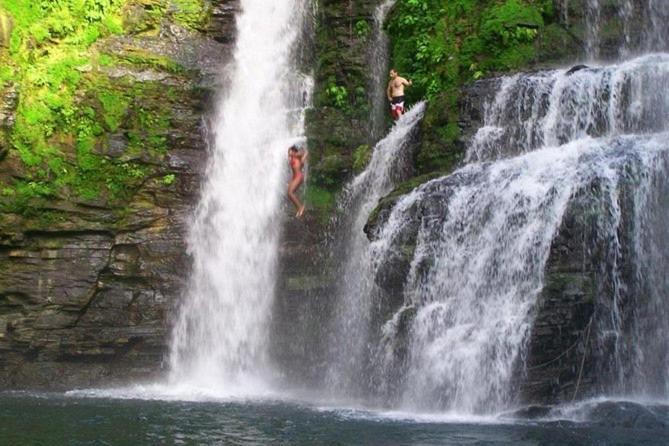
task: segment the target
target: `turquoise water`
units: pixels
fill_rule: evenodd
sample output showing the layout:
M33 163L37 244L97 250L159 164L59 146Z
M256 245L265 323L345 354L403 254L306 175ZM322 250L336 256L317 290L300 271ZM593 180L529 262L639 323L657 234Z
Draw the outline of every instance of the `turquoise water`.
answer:
M334 445L598 445L669 445L669 415L666 407L636 410L622 405L600 407L598 419L582 422L561 420L549 421L503 421L475 422L439 420L437 416L414 417L398 414L385 414L347 409L322 408L294 403L270 402L190 402L71 397L64 395L40 395L20 393L0 393L0 445L7 445Z

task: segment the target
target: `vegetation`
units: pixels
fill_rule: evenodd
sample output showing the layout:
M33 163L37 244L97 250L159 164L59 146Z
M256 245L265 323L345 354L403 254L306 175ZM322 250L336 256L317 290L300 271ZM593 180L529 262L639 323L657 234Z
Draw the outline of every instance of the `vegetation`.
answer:
M392 40L392 62L402 75L413 80L414 86L406 91L410 103L424 97L431 102L423 123L423 141L415 162L419 174L437 171L449 171L459 159L461 149L458 145L459 132L457 103L462 85L496 72L520 69L529 65L539 58L544 32L556 19L552 0L420 0L399 0L386 26ZM556 30L551 26L553 35Z
M415 97L431 98L461 83L480 78L493 71L512 70L525 66L535 58L535 40L554 13L552 0L451 0L447 2L439 0L399 0L387 26L393 42L393 62L401 72L410 76L416 85L411 94Z
M167 18L187 28L195 28L207 22L209 12L202 0L0 0L0 11L12 18L13 27L8 48L0 48L0 94L11 89L19 93L15 122L6 139L21 163L19 178L0 178L3 210L28 214L35 200L57 198L96 203L123 204L150 175L158 174L156 167L167 151L167 133L170 123L172 91L156 83L110 78L103 68L110 66L149 68L179 75L184 70L171 60L138 48L129 48L121 54L108 54L98 42L125 33L147 32L160 26L160 21ZM174 177L164 176L165 184L172 184Z
M422 122L421 143L415 159L416 172L420 175L432 172L448 172L459 162L463 149L460 140L458 103L463 85L494 73L524 68L540 60L546 60L546 52L555 53L566 36L565 32L558 24L552 0L398 0L387 21L386 29L391 39L391 62L404 76L413 80L414 86L406 90L409 104L424 98L429 100L428 110ZM310 144L314 145L310 186L335 195L347 178L364 168L374 143L369 136L368 62L367 58L373 8L378 3L333 1L322 3L316 42L316 86L314 106L307 119Z

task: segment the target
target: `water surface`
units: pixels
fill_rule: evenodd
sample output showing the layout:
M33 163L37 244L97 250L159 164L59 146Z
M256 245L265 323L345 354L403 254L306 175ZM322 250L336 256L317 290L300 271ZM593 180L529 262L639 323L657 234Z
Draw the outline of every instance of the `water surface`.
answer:
M293 403L265 401L261 402L225 401L196 402L95 398L50 394L0 393L0 444L5 445L220 445L523 445L669 445L669 430L665 427L669 419L666 408L652 411L658 418L641 420L638 414L623 419L606 415L597 420L587 422L557 421L459 420L455 417L431 415L419 416L397 413L381 413L350 409L326 408ZM616 406L622 413L629 409Z

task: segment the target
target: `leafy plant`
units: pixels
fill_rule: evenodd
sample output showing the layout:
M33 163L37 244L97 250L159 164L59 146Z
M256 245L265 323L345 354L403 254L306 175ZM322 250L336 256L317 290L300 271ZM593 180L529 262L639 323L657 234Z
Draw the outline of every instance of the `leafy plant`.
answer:
M122 80L111 81L97 68L118 64L136 67L147 67L175 74L183 73L183 68L165 57L154 55L144 50L128 51L128 59L99 53L94 43L108 35L123 33L123 7L129 0L0 0L0 6L12 17L13 27L9 50L0 48L0 86L12 82L20 92L15 123L9 134L9 141L23 163L23 179L1 184L3 208L28 214L33 202L56 196L73 196L88 200L101 199L111 202L127 200L149 175L153 175L158 168L133 160L152 158L157 166L167 149L167 139L173 96L170 89L150 83L140 84L126 83L119 88L113 85L126 82ZM153 0L146 6L157 23L168 14L186 26L207 19L207 8L204 0ZM122 128L126 129L128 143L122 156L114 158L105 155L108 148L110 133L117 132ZM133 107L134 102L143 106ZM170 181L168 174L163 181Z
M371 32L371 28L369 24L366 20L359 20L355 23L354 27L356 36L360 38L366 38L369 34Z
M327 94L334 106L342 109L346 108L348 99L348 92L345 86L339 86L335 84L330 84L326 89Z

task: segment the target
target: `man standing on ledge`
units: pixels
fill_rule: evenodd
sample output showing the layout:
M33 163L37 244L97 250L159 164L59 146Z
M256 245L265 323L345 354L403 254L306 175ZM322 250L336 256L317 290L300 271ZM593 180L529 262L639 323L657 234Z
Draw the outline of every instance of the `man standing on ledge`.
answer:
M397 71L394 69L390 69L390 80L388 84L387 93L388 100L390 101L391 110L391 114L394 120L397 120L404 112L404 86L412 86L412 81L406 79L398 75Z

